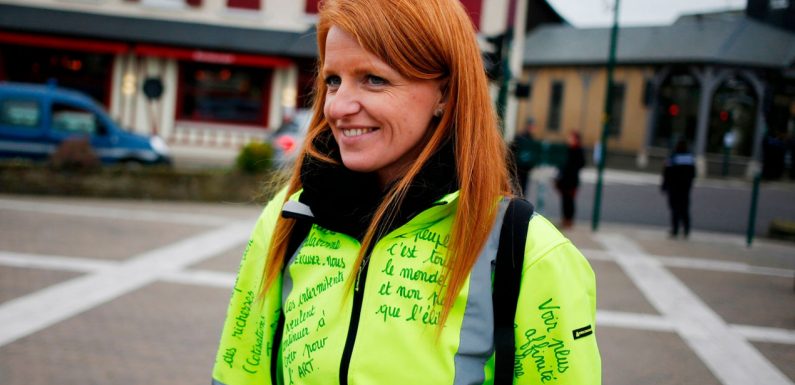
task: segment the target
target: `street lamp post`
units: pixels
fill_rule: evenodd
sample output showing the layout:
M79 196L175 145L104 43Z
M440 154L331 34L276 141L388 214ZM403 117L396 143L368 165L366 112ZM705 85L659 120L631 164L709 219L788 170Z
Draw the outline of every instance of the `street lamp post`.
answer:
M606 158L607 139L613 119L612 115L613 101L613 80L616 57L618 30L618 13L620 0L615 0L614 9L614 18L610 38L610 44L607 68L606 100L604 105L603 122L602 130L599 145L597 148L598 153L597 160L598 164L597 181L594 200L592 220L592 230L597 231L600 218L602 192L603 186L603 175Z

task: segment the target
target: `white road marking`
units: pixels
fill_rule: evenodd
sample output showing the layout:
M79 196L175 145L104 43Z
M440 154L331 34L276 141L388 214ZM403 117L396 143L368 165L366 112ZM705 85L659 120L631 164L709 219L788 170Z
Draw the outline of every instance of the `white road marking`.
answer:
M670 256L647 255L659 261L663 266L719 272L727 272L752 274L788 278L795 277L795 270L791 269L770 267L751 265L746 263L698 258ZM580 249L587 259L597 261L615 261L614 256L608 251L593 249Z
M783 373L766 359L742 336L735 332L715 313L670 272L663 267L660 261L648 255L634 242L627 237L619 234L597 234L593 237L604 245L646 298L662 315L672 323L676 331L712 372L718 380L725 385L744 385L756 383L770 385L789 385L793 384Z
M24 296L16 298L0 305L0 347L111 300L153 282L162 277L205 259L219 254L247 240L254 221L240 221L169 245L134 257L113 267L63 282Z
M232 289L237 274L232 273L202 270L185 270L181 271L168 273L161 277L161 280L173 283L207 286Z
M7 252L0 250L0 266L5 266L79 272L86 273L96 272L118 267L122 262L98 260L98 259L58 256ZM184 270L165 273L159 280L177 283L232 288L236 274L232 273L203 270Z
M742 335L748 339L759 342L766 342L782 344L795 344L795 330L790 330L784 329L763 327L744 325L732 325L730 326L733 331Z
M597 310L597 325L603 326L639 330L644 330L664 332L676 332L674 324L666 318L660 315L603 310ZM795 345L795 330L734 324L729 326L732 331L751 341L758 342L764 342Z
M635 313L601 310L597 310L597 324L601 326L606 326L642 330L670 332L676 331L673 324L668 320L658 315L650 314Z
M22 267L86 273L92 273L119 267L123 262L107 261L97 259L9 252L0 251L0 266ZM598 325L630 329L669 332L675 331L673 324L665 318L658 315L605 310L597 310ZM192 269L166 272L159 276L159 281L183 284L224 288L229 288L233 286L236 273ZM753 341L795 345L795 330L744 325L729 325L732 330L748 339ZM598 251L606 257L609 253L602 251ZM606 259L612 261L612 256Z
M0 251L0 265L27 268L34 268L81 272L96 272L117 266L119 262L87 258L70 257L64 256L43 255Z
M213 215L151 211L131 209L62 204L5 199L0 199L0 210L10 210L87 217L126 220L149 221L153 222L186 224L208 226L219 226L231 223L237 219Z
M727 272L751 274L788 278L795 277L795 270L751 265L739 262L723 261L681 257L656 257L667 267L676 267L681 268L706 270L720 272Z

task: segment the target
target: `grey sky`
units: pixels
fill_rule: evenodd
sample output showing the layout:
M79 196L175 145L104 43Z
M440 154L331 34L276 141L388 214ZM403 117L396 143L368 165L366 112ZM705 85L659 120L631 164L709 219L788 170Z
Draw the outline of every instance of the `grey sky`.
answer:
M732 9L744 9L747 0L620 0L620 10L619 21L621 25L663 25L673 23L678 15L699 12ZM578 27L584 27L607 26L612 24L612 7L616 0L547 0L567 21Z

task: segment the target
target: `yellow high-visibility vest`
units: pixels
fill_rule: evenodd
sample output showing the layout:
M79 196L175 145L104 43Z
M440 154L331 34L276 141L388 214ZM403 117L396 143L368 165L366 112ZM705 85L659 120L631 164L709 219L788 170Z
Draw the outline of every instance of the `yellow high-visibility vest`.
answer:
M298 251L290 257L280 278L261 299L258 294L271 235L283 208L285 193L279 193L265 208L254 229L240 265L213 371L213 385L285 384L336 384L342 382L359 385L450 384L493 384L494 350L493 310L491 293L493 265L499 241L500 227L507 200L503 201L489 238L453 305L448 319L438 335L447 248L459 193L452 193L376 242L362 270L353 265L361 245L355 238L314 225ZM515 328L514 384L588 385L601 383L601 363L595 336L595 281L593 271L581 253L542 216L535 213L529 225ZM281 312L285 315L281 335L275 336ZM271 378L272 353L276 350L275 378ZM356 282L350 289L346 279L357 274ZM292 207L298 206L298 193L291 197Z

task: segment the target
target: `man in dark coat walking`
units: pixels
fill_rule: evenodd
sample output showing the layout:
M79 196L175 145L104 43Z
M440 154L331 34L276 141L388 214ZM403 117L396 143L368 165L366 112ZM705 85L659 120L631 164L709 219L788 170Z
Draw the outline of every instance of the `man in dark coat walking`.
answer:
M663 173L663 178L661 190L667 194L669 207L671 212L671 224L670 237L678 237L680 222L683 229L683 234L686 239L689 235L690 229L690 194L695 176L695 162L693 154L688 151L687 143L683 140L679 140L676 145L673 153L666 161Z

